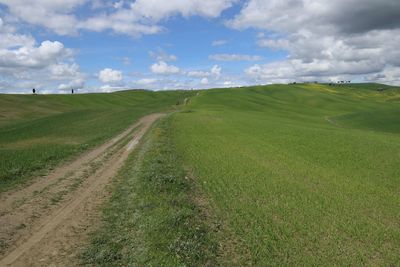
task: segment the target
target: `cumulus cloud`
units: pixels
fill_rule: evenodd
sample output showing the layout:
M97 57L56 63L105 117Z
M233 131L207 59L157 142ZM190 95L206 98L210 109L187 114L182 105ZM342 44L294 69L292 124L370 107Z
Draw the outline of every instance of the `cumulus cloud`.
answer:
M115 9L119 9L123 7L124 5L124 1L117 1L119 2L115 2L113 5L113 6Z
M62 63L58 64L49 66L49 70L52 75L58 79L69 79L81 76L80 68L78 64L74 63L70 64L66 63Z
M400 2L396 0L338 0L334 1L326 0L272 0L268 1L260 0L249 0L239 14L234 19L229 21L228 25L234 28L243 29L250 27L287 32L294 32L305 28L314 31L330 31L335 30L348 33L359 33L374 30L399 28L400 24L400 19L398 15L400 11Z
M172 61L176 61L178 59L177 56L173 55L174 54L169 54L162 50L163 49L159 49L156 51L149 51L149 53L150 57L158 61L163 61L167 62Z
M260 56L256 55L252 55L234 54L215 54L209 56L209 59L217 61L261 61L263 58Z
M208 71L203 71L195 70L193 71L188 71L187 74L189 77L206 77L210 76L211 73Z
M367 75L364 77L366 81L374 82L389 83L387 84L399 85L400 83L400 67L396 66L391 66L384 68L382 71L375 73Z
M5 49L25 46L28 47L32 47L34 46L36 42L34 38L33 37L29 35L19 34L15 34L15 29L9 26L4 25L4 22L3 22L0 17L0 37L1 35L0 42L0 49Z
M214 65L211 69L210 73L217 78L219 78L220 77L222 68L219 66L218 65Z
M5 68L23 67L34 68L41 68L57 61L61 57L67 53L62 43L55 41L56 42L48 41L43 41L39 47L29 46L22 46L16 49L4 49L0 50L0 67Z
M177 67L176 66L167 64L165 61L160 61L158 62L153 64L150 68L151 71L156 74L169 75L174 74L178 74L180 71L181 70Z
M390 73L386 69L392 69L399 65L400 55L397 48L399 40L400 24L400 2L396 0L384 0L380 1L368 0L340 0L336 1L322 0L273 0L269 1L255 0L250 0L244 6L241 12L226 24L231 27L237 29L255 28L275 32L271 35L259 35L258 46L276 50L285 50L288 54L288 58L281 61L262 65L255 65L245 70L250 77L259 81L270 82L283 81L296 79L303 80L313 79L328 80L339 79L343 77L357 78L361 76L368 77L375 73ZM393 77L386 82L394 81Z
M53 1L39 0L41 1L19 0L0 0L0 3L5 5L9 8L10 13L28 23L45 27L53 30L57 33L62 35L69 34L75 34L77 29L73 26L78 22L75 16L70 13L77 7L82 5L87 1L83 0L73 0L65 1L59 0Z
M65 47L61 42L47 40L37 44L36 40L30 35L22 34L17 33L16 28L9 25L0 18L0 75L3 81L0 85L0 90L15 90L13 92L31 90L32 87L40 88L47 90L57 88L59 83L66 84L79 80L84 82L85 76L80 70L79 65L73 62L73 54L72 50Z
M208 78L202 78L200 82L200 84L205 85L209 84L209 82Z
M217 65L213 65L211 69L207 71L205 70L192 70L185 72L188 77L207 78L211 77L211 78L215 79L219 79L221 75L222 68L221 67Z
M63 83L58 86L58 89L62 91L70 90L74 89L75 90L84 88L85 82L85 80L83 79L77 79L65 84Z
M84 20L78 22L75 27L75 30L83 29L98 32L102 32L108 30L118 33L136 37L145 34L153 34L161 32L163 28L157 25L152 24L147 22L141 22L142 18L137 14L128 9L122 9L110 14L102 14L88 18Z
M47 40L38 43L26 29L22 35L15 28L26 23L42 27L61 35L77 35L85 31L110 32L137 37L144 34L153 34L164 31L163 23L172 16L218 18L222 12L236 3L243 3L240 11L225 22L230 28L242 30L252 28L258 32L255 41L261 49L285 51L285 57L278 61L265 64L258 62L264 58L257 55L235 54L210 54L209 59L216 61L241 61L254 62L252 66L245 69L241 79L259 83L320 80L320 81L360 79L391 83L398 83L400 79L400 51L398 47L400 40L400 1L396 0L260 0L216 0L212 1L196 0L176 0L168 1L148 0L124 1L50 0L0 0L2 7L0 22L0 88L11 87L19 87L66 88L85 84L85 76L74 61L73 51L57 40ZM176 55L165 52L161 49L148 52L155 62L150 68L152 73L166 75L162 77L140 79L132 83L148 87L173 88L195 87L199 85L206 87L229 86L229 84L244 84L234 77L228 77L217 64L208 69L183 70L171 63L177 60ZM103 73L97 73L98 78L105 84L103 90L113 90L121 86L124 77L120 71L105 68ZM210 44L215 48L227 44L227 40L217 39ZM127 65L131 63L130 58L116 58ZM7 24L12 19L14 27Z
M191 1L184 0L164 1L160 2L159 0L138 0L131 6L133 10L142 15L153 20L158 21L171 16L179 14L185 17L193 16L195 15L207 17L218 17L222 11L232 6L232 4L237 0L215 0L211 1L197 0L189 0Z
M153 34L162 31L163 27L157 25L158 22L171 16L180 15L185 17L194 16L200 16L212 18L219 16L222 11L232 6L236 0L216 0L212 1L194 0L189 1L185 0L164 1L152 0L139 0L129 3L122 1L115 2L110 5L97 1L93 1L91 5L96 14L88 16L76 15L90 2L86 0L71 0L67 1L61 0L50 1L46 0L35 1L27 0L0 0L0 4L4 4L12 15L28 23L44 27L49 29L61 35L76 35L80 30L101 31L111 30L117 33L133 36L138 36L142 34Z
M133 87L138 88L150 89L154 90L175 89L183 89L200 88L204 89L208 88L227 87L231 87L234 83L235 85L242 84L240 85L247 84L241 80L244 77L241 75L234 75L230 76L227 74L223 73L222 69L219 65L214 65L208 69L190 70L180 69L180 72L176 75L166 75L154 77L148 77L133 81L131 83Z
M122 81L123 77L122 72L117 70L114 70L110 68L106 68L102 70L101 70L98 75L99 80L104 83L112 83L114 84Z

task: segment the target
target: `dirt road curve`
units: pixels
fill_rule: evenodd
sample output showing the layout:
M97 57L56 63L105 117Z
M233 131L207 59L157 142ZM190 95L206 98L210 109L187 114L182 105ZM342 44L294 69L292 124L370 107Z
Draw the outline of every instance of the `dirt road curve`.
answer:
M98 207L109 194L107 186L145 133L154 122L164 114L153 114L143 118L122 133L106 143L53 171L47 176L34 179L33 183L21 189L6 192L0 195L0 258L0 266L69 266L74 265L75 256L87 239L87 235L94 227L99 218Z

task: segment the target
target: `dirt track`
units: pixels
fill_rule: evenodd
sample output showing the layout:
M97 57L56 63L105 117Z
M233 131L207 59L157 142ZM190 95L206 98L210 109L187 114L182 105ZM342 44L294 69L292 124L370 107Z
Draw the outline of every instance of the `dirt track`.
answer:
M34 179L32 183L24 188L3 193L0 197L0 251L1 255L0 266L67 266L73 265L76 254L87 239L87 235L99 219L98 207L109 194L107 186L145 133L155 120L164 115L154 114L145 117L111 140L95 149L86 153L78 158L56 169L46 176Z

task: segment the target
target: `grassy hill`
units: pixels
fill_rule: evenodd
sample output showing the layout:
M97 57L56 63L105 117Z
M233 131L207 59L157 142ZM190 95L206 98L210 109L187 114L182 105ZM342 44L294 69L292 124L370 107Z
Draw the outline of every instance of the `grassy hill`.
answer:
M187 104L155 125L138 149L133 152L116 179L112 197L103 209L102 226L93 236L92 242L82 255L83 262L91 265L216 266L248 265L263 266L324 266L339 265L396 266L400 261L400 88L376 84L327 85L323 84L296 84L208 90L197 92L158 92L132 91L107 94L56 96L0 96L0 168L1 186L3 190L25 180L67 158L112 136L146 113L169 109L178 102Z
M125 91L111 94L42 95L0 95L0 191L5 190L33 176L45 172L61 161L100 143L126 128L137 119L146 114L170 109L185 98L192 94L192 92L176 91L161 92L137 91Z
M318 84L294 85L278 85L203 91L191 101L186 112L175 114L171 120L171 127L175 130L174 141L186 164L205 192L214 210L226 225L238 244L242 263L250 262L256 265L342 265L395 265L399 262L400 234L400 89L386 86L382 93L375 90L382 85L370 84L360 84L348 86L331 86Z

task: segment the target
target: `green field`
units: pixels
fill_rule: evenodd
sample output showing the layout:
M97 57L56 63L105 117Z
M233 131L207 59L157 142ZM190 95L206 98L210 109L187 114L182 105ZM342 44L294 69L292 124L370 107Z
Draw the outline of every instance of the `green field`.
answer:
M193 98L186 111L173 116L174 141L187 166L194 175L212 204L213 212L223 219L238 242L242 263L279 266L374 265L396 266L400 261L400 89L391 88L377 93L375 84L344 86L310 85L276 85L228 90L224 89L202 91L198 97Z
M400 88L374 84L354 84L345 86L317 84L296 84L196 91L157 92L131 91L108 94L28 96L0 95L0 191L5 190L53 167L58 163L102 142L119 132L143 115L160 111L174 111L156 124L129 158L112 185L112 196L102 209L102 226L92 235L91 242L79 256L83 264L100 266L398 266L400 259ZM386 89L378 93L379 86Z
M176 150L175 146L172 141L173 130L170 126L169 119L156 124L153 129L139 149L131 155L125 166L120 172L115 183L113 196L103 209L103 226L94 236L88 249L83 252L82 259L84 265L108 266L203 266L216 263L216 243L212 233L211 226L207 224L204 213L194 197L199 194L198 189L193 182L188 178L182 165L182 159Z
M60 162L102 142L126 128L132 123L145 114L168 110L180 103L192 93L181 91L170 91L157 93L146 91L126 91L109 94L43 95L0 95L0 192L8 189L32 177L46 172Z

